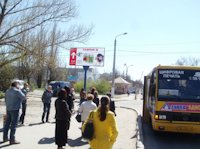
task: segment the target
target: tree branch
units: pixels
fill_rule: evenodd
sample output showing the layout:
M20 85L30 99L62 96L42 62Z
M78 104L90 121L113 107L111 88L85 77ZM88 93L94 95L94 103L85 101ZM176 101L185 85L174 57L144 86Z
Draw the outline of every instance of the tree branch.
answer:
M0 52L0 55L13 54L18 54L22 52L16 51L9 51L7 52Z
M6 60L2 62L0 62L0 68L4 66L17 60L23 57L24 55L25 57L25 54L8 60Z
M2 3L0 1L0 8L3 9Z
M1 25L5 16L5 13L8 0L4 0L4 5L3 3L2 9L0 15L0 28L1 26Z
M20 22L22 23L16 24L14 25L5 31L3 35L1 35L0 40L7 40L16 36L22 33L30 30L36 28L36 27L41 25L45 23L46 22L53 20L56 20L58 18L62 19L61 18L67 14L63 13L59 14L56 12L58 11L57 9L53 11L49 12L48 12L52 7L50 4L48 8L47 8L42 12L35 16L30 18L31 19L25 18L23 23L23 21ZM22 26L26 24L32 24L30 23L37 19L41 17L42 16L48 15L51 14L48 18L42 20L36 24L31 26L32 27L27 28L22 31L16 33L7 37L8 38L2 39L7 35L8 35L9 32L18 27ZM73 13L71 9L70 9L65 13L69 14L66 18L74 17ZM58 15L55 15L56 14Z
M15 5L14 3L14 6L9 10L5 13L5 17L8 13L9 15L9 11L10 12L18 6L23 0L19 0Z

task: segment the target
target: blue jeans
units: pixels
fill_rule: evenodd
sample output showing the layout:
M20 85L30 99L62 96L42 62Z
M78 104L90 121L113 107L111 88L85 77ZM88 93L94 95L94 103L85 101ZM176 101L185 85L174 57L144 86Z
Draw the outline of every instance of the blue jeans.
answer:
M7 111L7 113L4 127L3 134L3 138L4 140L8 140L8 133L10 127L10 141L15 141L15 136L16 128L18 123L19 115L19 110L14 110L16 111Z
M46 123L48 121L49 117L50 110L51 104L52 103L43 103L43 107L44 105L43 109L42 120L43 122L46 115Z

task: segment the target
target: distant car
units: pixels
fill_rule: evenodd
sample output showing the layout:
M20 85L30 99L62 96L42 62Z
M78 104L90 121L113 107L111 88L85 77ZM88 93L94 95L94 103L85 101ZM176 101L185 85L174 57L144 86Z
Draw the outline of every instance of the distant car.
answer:
M135 88L134 87L130 87L128 90L129 93L131 94L135 94L136 92Z
M65 87L66 86L71 88L71 83L70 82L60 81L52 81L48 84L52 86L53 94L54 97L58 97L57 96L60 89Z

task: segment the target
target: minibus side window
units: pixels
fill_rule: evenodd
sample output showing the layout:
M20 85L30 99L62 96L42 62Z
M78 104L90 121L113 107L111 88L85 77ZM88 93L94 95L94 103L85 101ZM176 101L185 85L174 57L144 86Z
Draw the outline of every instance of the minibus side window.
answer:
M149 96L153 97L155 97L156 89L156 74L157 73L153 72L150 80L150 89ZM156 98L152 98L154 99Z

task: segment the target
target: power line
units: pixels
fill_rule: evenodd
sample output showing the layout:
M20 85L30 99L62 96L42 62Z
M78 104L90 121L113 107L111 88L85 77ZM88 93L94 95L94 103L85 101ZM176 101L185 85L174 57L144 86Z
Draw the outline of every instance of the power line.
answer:
M191 52L187 51L178 51L174 52L164 51L163 52L157 51L138 51L132 50L134 51L130 50L117 50L117 52L121 52L132 53L147 54L184 54L182 53L187 54L200 54L200 52L194 51L189 51ZM106 52L113 52L113 50L106 50Z

